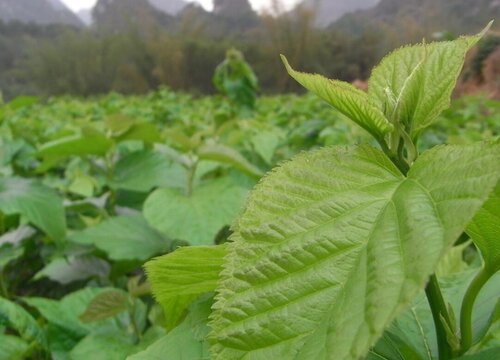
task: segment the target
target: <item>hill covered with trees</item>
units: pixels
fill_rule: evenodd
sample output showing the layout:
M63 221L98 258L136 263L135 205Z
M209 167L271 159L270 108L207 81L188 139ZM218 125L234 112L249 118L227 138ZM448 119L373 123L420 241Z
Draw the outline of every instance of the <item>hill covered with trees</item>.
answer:
M214 91L212 80L213 71L223 58L228 48L235 47L241 50L256 72L263 92L279 92L297 89L284 72L278 55L283 52L297 68L349 81L368 78L371 67L388 51L405 43L417 42L425 38L452 38L460 34L477 32L493 17L500 18L500 3L496 0L406 0L381 0L375 7L344 15L328 27L317 27L322 15L328 13L332 16L357 7L365 7L377 0L360 0L348 2L318 2L306 0L305 5L279 15L254 12L248 0L215 0L212 13L193 2L157 0L100 0L93 10L94 22L89 28L63 25L24 24L11 21L0 23L0 89L6 99L20 93L41 95L70 94L87 96L115 91L123 93L141 93L164 86L196 93L210 93ZM0 0L0 5L7 2L11 5L15 1ZM340 3L349 4L350 8L340 8Z

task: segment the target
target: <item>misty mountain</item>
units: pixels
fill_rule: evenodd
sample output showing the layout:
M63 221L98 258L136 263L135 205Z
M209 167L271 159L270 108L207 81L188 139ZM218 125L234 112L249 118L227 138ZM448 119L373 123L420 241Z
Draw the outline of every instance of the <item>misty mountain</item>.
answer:
M388 0L382 0L372 9L360 10L344 16L330 27L335 30L339 30L345 33L357 35L382 27L394 31L394 37L399 37L403 43L409 40L421 40L423 36L428 36L436 32L448 32L455 35L476 32L482 29L491 19L500 18L500 0ZM500 24L496 23L494 27L498 28Z
M373 7L381 0L347 0L343 1L335 0L304 0L301 5L314 12L316 17L316 24L322 27L327 26L346 14L362 9L368 9Z
M148 0L152 6L161 11L171 15L175 15L179 13L180 11L186 7L187 3L186 1L182 0Z
M99 0L92 10L92 17L93 21L100 31L116 33L129 30L135 28L146 31L148 27L153 27L157 25L163 26L167 26L174 21L174 17L166 12L161 11L156 7L151 4L150 0ZM171 0L165 0L165 3Z
M76 14L79 18L85 25L90 26L92 23L92 9L81 9L83 10L79 10Z
M59 0L0 0L0 19L6 22L17 21L24 23L32 23L41 25L56 24L65 24L79 27L83 25L79 18Z

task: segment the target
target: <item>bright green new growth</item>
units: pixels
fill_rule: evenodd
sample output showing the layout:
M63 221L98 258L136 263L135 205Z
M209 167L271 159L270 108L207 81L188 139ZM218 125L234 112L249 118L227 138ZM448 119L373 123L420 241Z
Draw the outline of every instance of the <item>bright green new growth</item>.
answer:
M447 106L467 50L479 40L488 28L478 35L447 42L401 48L385 58L373 72L368 94L349 84L295 71L282 57L290 75L370 133L381 146L381 151L369 145L326 148L299 155L269 173L252 192L241 215L234 225L230 243L224 246L185 248L146 264L153 292L168 314L174 317L169 327L179 320L175 315L185 310L199 295L217 290L210 320L211 358L215 360L341 360L376 359L395 335L402 341L391 345L401 359L421 359L421 352L431 359L439 354L440 360L457 358L471 347L473 337L471 315L475 299L484 284L498 269L499 249L495 237L498 226L498 184L500 177L500 144L486 143L464 146L438 146L418 156L416 144L419 136ZM482 252L488 272L482 271L472 283L463 302L459 334L453 315L442 296L435 274L440 261L466 229ZM428 312L427 323L434 321L437 349L409 349L403 339L413 339L412 333L397 334L386 330L423 292L427 282ZM196 355L178 352L175 356L206 356L184 322L144 354L153 359L179 338L180 328L184 329L186 338L177 341L196 342ZM170 221L154 210L154 201L173 199L173 194L159 194L147 205L146 218L156 227ZM418 328L419 334L426 341L423 328ZM192 234L199 244L204 242Z
M466 52L481 39L490 27L492 22L477 36L462 37L454 41L417 45L400 48L387 56L375 67L369 80L369 89L367 94L348 83L327 79L319 75L300 73L292 69L285 57L281 56L289 74L303 86L318 95L366 130L377 140L392 159L396 159L406 146L405 166L409 166L415 160L417 139L423 130L430 126L443 110L449 107L451 94L464 63Z
M188 247L181 248L174 252L153 260L147 263L146 268L147 273L152 285L152 291L156 299L162 306L167 317L166 322L169 329L177 325L179 320L184 314L184 312L191 303L202 294L214 291L217 285L218 276L222 268L223 259L226 254L226 246L221 245L219 246L210 246Z

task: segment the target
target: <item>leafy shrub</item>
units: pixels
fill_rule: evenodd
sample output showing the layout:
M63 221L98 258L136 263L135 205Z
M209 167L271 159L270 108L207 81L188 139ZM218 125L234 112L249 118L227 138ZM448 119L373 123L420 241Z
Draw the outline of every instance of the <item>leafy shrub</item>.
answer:
M485 34L486 29L480 34L451 41L404 47L387 56L371 73L368 94L347 83L295 71L283 56L286 68L292 77L367 131L380 148L369 145L330 147L300 154L269 173L250 194L243 212L233 226L234 232L228 244L179 250L145 264L153 291L168 316L178 319L178 311L189 314L183 323L163 339L133 359L157 358L167 351L175 358L203 359L301 359L453 359L469 353L464 359L478 359L500 353L494 342L497 315L495 308L498 298L500 259L498 244L499 215L500 143L492 141L465 145L440 145L420 154L417 144L423 133L449 105L451 93L463 65L466 52ZM482 256L482 267L457 273L453 282L445 276L438 281L438 275L450 273L452 261L461 265L463 245L454 246L465 230ZM207 296L193 302L199 296L216 291L211 315L206 310ZM424 288L429 306L421 299ZM455 321L457 311L461 314L459 324ZM205 307L203 314L197 308Z

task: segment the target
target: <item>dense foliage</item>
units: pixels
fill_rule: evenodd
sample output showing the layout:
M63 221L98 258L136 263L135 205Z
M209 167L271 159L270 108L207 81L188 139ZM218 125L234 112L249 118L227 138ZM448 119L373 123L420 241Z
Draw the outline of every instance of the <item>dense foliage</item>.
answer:
M171 358L179 358L178 351L188 358L194 358L208 349L202 340L208 329L205 324L210 298L184 309L197 296L201 286L175 287L178 279L171 279L172 288L165 290L161 308L153 301L141 270L144 261L183 245L211 245L225 242L230 233L227 228L239 213L247 192L265 172L279 162L307 149L328 145L349 144L369 141L369 136L314 96L281 96L258 99L254 113L241 113L222 97L196 98L164 89L142 97L125 97L114 94L98 99L84 101L67 97L41 103L36 98L18 97L0 109L1 184L0 273L2 297L0 301L0 358L5 359L31 358L86 359L90 356L105 359L121 359L145 349L171 329L170 335L152 348L169 349ZM500 134L500 103L482 98L462 98L446 111L421 141L422 150L439 143L461 144L494 138ZM177 267L189 275L189 266L204 270L204 278L198 278L206 292L214 289L213 275L218 273L221 263L207 258L208 252L220 252L217 247L200 248L188 247L171 254L181 261ZM457 273L473 274L478 258L471 249L461 245L442 262L442 272L447 292L460 291L468 278L457 280ZM425 304L417 302L413 311L427 321ZM157 281L168 281L169 274L166 270ZM492 329L489 342L494 341L496 334Z

